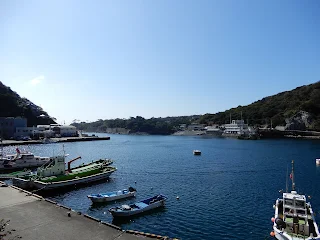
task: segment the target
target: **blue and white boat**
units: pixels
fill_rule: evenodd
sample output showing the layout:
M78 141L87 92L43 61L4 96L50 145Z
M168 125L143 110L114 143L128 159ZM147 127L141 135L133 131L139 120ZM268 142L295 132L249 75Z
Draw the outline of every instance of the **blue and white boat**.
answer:
M167 197L161 194L155 196L136 203L128 205L123 205L119 207L110 208L109 211L113 216L114 217L127 217L131 216L148 211L152 209L153 209L164 206L167 199Z
M100 203L113 201L126 198L133 197L134 197L136 193L136 189L130 187L127 189L117 191L104 193L98 194L93 194L86 196L94 203Z

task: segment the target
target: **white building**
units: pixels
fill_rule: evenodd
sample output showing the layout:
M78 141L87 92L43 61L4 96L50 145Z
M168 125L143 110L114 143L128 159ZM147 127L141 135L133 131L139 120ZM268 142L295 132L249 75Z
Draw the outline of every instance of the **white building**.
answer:
M69 137L78 136L76 127L69 125L71 126L62 126L58 124L54 124L50 125L37 125L37 127L17 127L14 136L16 137L27 136L32 137L37 136L50 138L51 137Z
M62 137L73 137L78 135L77 132L77 130L75 126L70 125L70 126L65 125L63 126L53 126L52 129L55 133L55 135L58 135Z
M40 131L51 130L51 126L49 125L37 125L37 129Z
M246 124L245 125L244 120L231 120L233 121L229 124L225 124L225 129L223 134L226 135L235 135L249 134L249 131L248 124Z

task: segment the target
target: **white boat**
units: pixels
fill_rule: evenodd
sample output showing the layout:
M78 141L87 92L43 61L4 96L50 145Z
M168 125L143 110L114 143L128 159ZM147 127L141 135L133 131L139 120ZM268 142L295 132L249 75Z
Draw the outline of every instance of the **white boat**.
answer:
M128 205L123 205L119 207L110 208L109 211L113 216L114 217L128 217L142 213L156 208L164 206L167 199L168 198L161 194L155 196L136 203Z
M100 203L113 201L121 199L129 198L130 197L134 197L136 193L136 189L130 187L127 189L112 192L97 194L93 194L86 196L94 203Z
M292 191L290 192L286 191L283 195L282 199L277 199L274 206L275 210L275 216L271 219L273 223L273 231L269 234L280 240L319 240L320 238L318 227L315 220L313 211L311 207L311 204L306 202L306 195L299 194L295 191L294 174L294 161L292 161L292 171L290 175L292 182Z
M316 159L316 165L320 165L320 159Z
M14 170L28 168L34 168L39 167L50 161L50 157L44 157L36 156L32 153L28 152L21 152L17 147L16 150L17 154L12 154L0 157L0 171L3 170Z
M201 155L201 151L199 150L193 150L193 154L196 155Z

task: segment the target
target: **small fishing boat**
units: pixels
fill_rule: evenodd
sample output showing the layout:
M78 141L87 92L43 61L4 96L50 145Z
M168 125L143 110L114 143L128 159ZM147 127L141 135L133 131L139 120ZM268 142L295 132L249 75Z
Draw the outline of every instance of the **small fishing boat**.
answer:
M109 211L113 216L114 217L128 217L154 209L160 207L164 206L167 199L167 197L161 194L155 196L136 203L128 205L123 205L119 207L110 208Z
M199 150L193 150L193 154L196 155L201 155L201 151Z
M316 165L320 165L320 159L316 159Z
M130 197L134 197L137 190L132 187L128 187L130 188L122 190L112 192L97 194L93 194L86 196L94 203L100 203L113 201L121 199L129 198Z
M278 198L274 207L275 211L275 215L271 219L273 223L273 231L269 234L279 240L320 240L320 236L317 224L316 223L313 211L311 207L311 204L306 202L306 196L299 194L295 191L294 172L294 161L292 161L292 171L290 175L292 182L292 191L283 193L283 198L281 199Z

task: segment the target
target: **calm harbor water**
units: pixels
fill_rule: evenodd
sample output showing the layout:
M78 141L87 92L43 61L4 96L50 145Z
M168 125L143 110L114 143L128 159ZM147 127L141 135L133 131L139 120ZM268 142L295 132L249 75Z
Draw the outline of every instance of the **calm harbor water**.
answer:
M60 203L108 222L118 225L124 229L129 229L169 236L185 240L212 239L269 239L269 233L272 229L270 218L273 214L273 205L276 199L281 196L278 191L285 188L287 166L291 167L290 163L294 158L296 169L295 174L297 191L312 196L311 201L314 210L317 214L316 219L320 223L320 167L315 166L315 159L320 157L320 141L298 140L293 139L248 141L242 140L218 138L166 136L139 136L111 135L111 141L76 142L64 144L66 152L70 154L69 159L81 156L81 160L75 161L73 166L102 158L111 158L118 170L111 176L110 181L89 186L61 193L50 198ZM158 193L166 195L168 200L165 208L123 222L113 222L112 216L107 212L110 207L143 199ZM94 206L86 196L91 193L98 193L122 189L133 185L137 190L137 198L114 203ZM38 155L50 156L61 153L62 144L20 146L20 148L30 151ZM202 152L202 156L193 156L192 151L199 148ZM3 150L8 153L13 152L16 147L7 147Z

